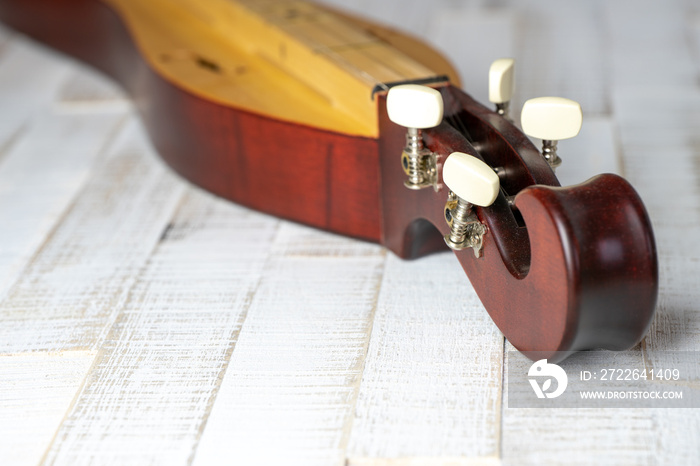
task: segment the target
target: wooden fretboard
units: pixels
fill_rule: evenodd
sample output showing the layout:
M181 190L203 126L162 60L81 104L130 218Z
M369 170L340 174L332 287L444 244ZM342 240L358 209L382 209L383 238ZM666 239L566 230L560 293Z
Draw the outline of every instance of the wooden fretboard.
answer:
M371 98L371 90L380 83L422 79L454 73L450 70L436 70L403 52L387 40L394 32L378 33L365 24L308 2L292 0L103 0L124 17L145 57L156 70L172 82L200 96L221 103L284 120L358 136L377 137L377 109Z

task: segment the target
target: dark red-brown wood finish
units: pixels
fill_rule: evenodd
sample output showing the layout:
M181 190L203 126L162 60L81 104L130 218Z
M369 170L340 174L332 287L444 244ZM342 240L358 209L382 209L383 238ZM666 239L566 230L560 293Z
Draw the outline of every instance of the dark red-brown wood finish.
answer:
M1 0L0 19L16 29L92 65L114 78L127 90L137 106L153 142L159 153L170 166L185 178L222 197L267 213L342 234L377 242L380 238L378 143L373 139L352 137L279 121L212 102L190 94L156 74L142 57L119 16L99 0Z
M186 179L223 197L264 212L331 231L383 244L401 257L411 258L446 248L442 236L449 231L442 215L448 191L408 190L403 185L405 176L399 162L405 130L391 123L386 114L384 94L377 95L381 137L377 140L353 137L284 122L221 105L192 95L156 74L141 57L119 16L97 0L0 0L0 19L14 28L97 67L120 82L135 100L154 144L164 160ZM453 151L467 152L504 171L501 192L492 207L475 209L479 219L488 226L482 257L477 259L470 249L455 253L494 322L516 348L534 357L533 351L564 354L592 348L627 349L639 341L648 329L654 312L658 286L656 254L651 226L640 198L625 180L615 175L601 175L581 185L563 188L535 147L516 127L451 85L441 87L447 117L439 127L425 132L426 145L443 159ZM513 209L506 197L515 196Z
M635 345L646 332L653 316L658 288L656 253L650 222L639 196L623 178L610 174L600 175L580 185L562 188L542 156L526 137L510 123L451 86L442 90L446 108L446 120L440 127L424 132L428 148L444 157L455 151L465 152L481 159L493 167L506 167L501 192L493 205L487 208L476 207L477 215L489 228L484 240L484 255L477 259L469 248L455 253L494 322L515 347L538 358L560 359L570 352L598 348L621 350ZM405 175L390 157L382 157L382 190L385 245L403 257L419 256L428 243L440 247L443 236L450 231L442 215L448 192L411 191L399 189ZM397 130L386 115L382 115L382 135ZM513 194L515 209L510 207L507 198ZM382 138L382 150L389 151Z

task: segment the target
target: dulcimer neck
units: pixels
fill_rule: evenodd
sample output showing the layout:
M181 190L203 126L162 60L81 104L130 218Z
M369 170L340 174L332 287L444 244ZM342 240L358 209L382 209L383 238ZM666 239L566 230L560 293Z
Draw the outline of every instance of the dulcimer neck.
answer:
M12 27L92 65L119 81L131 96L161 157L184 178L222 197L263 212L330 231L375 242L382 242L382 204L380 186L381 99L372 94L378 84L411 77L446 77L458 83L454 68L435 50L408 35L308 2L284 0L255 1L211 0L8 0L0 3L0 18ZM398 140L399 152L404 135L387 135Z
M371 98L374 89L388 83L411 81L456 81L456 73L440 55L406 36L330 10L317 4L294 0L129 0L103 0L122 16L144 57L159 74L186 90L208 100L285 121L348 135L377 138L379 134L377 109Z

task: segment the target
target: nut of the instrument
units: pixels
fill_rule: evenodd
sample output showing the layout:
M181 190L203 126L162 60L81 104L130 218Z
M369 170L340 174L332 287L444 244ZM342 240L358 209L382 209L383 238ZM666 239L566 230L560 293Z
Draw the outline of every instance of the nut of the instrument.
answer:
M501 104L510 101L513 95L514 79L514 70L515 60L511 58L501 58L493 62L489 71L489 99L491 103Z
M521 122L523 130L529 136L545 140L557 141L574 137L579 133L582 125L582 111L579 103L569 99L558 97L542 97L525 101L521 116Z
M437 126L441 123L443 116L443 100L440 92L432 88L426 86L410 84L396 86L390 89L387 98L387 109L389 117L393 122L401 126L420 129L431 128Z
M443 180L445 185L460 198L469 203L484 207L491 205L497 197L500 188L499 177L487 164L475 157L461 152L454 152L446 159L443 169Z

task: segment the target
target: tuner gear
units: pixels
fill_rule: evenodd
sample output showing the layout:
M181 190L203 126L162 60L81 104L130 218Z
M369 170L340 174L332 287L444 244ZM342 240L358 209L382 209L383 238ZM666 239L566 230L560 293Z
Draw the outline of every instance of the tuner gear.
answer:
M445 184L451 191L445 206L445 218L450 228L450 233L444 237L446 244L455 251L472 247L476 257L481 257L483 246L483 238L487 231L486 226L481 223L472 208L474 204L484 207L491 205L495 200L500 190L499 176L485 163L473 156L464 153L456 152L447 157L443 170L443 179Z
M440 92L430 87L414 84L398 85L390 89L387 98L387 112L391 121L407 128L406 145L401 156L401 163L404 171L409 178L403 183L407 188L416 190L432 186L437 192L439 188L437 177L437 156L424 146L421 130L437 126L441 123L443 115L443 101Z

